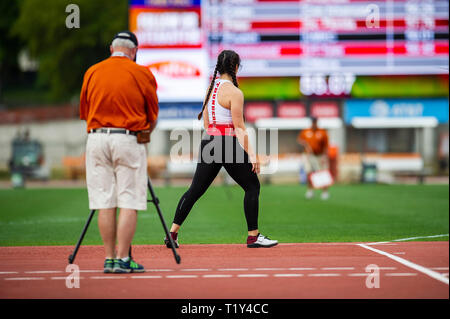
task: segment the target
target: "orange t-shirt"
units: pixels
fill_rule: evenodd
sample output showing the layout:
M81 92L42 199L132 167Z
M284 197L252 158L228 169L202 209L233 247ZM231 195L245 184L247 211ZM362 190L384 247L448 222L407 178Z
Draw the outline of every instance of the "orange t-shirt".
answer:
M137 64L126 57L115 56L107 59L90 67L85 73L80 96L80 119L86 120L87 124L87 130L103 127L109 127L124 128L133 131L138 131L150 128L150 122L156 121L159 112L157 93L156 95L157 84L153 75L149 69Z
M314 129L305 129L300 132L298 136L298 140L302 140L308 144L312 150L315 155L320 155L324 153L328 146L328 136L326 130L320 129L312 130Z

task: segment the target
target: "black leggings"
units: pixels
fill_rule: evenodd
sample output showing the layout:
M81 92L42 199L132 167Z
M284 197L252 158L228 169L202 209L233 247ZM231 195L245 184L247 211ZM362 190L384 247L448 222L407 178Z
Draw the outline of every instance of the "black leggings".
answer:
M260 185L257 174L252 171L252 165L249 160L248 156L237 141L236 137L226 136L213 136L207 135L201 142L199 158L191 186L184 194L179 201L176 211L173 223L181 226L188 215L196 201L204 194L223 166L230 176L242 187L245 192L244 201L244 209L248 230L249 231L258 229L258 216Z

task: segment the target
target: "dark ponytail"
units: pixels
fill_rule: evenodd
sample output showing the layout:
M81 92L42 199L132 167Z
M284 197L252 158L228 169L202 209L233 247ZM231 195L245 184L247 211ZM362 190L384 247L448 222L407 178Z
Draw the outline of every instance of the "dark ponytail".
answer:
M233 83L238 88L238 83L236 77L236 69L240 64L241 61L239 56L236 52L229 50L224 50L219 54L210 85L201 111L198 115L198 120L202 119L203 112L208 102L218 73L222 74L220 75L227 74L232 77Z
M218 70L217 69L217 64L214 70L213 76L209 87L206 98L203 104L201 112L198 115L198 119L199 121L202 117L202 115L206 105L207 105L210 95L212 91L217 74Z
M235 69L236 65L233 66L229 64L227 70L226 74L227 73L232 77L232 81L235 86L238 87L239 87L236 77L236 73Z

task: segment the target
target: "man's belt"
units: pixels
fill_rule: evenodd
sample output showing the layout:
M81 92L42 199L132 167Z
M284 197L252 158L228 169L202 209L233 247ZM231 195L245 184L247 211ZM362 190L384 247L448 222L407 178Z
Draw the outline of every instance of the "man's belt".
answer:
M96 128L98 129L93 129L89 130L89 133L101 133L114 134L118 133L119 134L124 134L137 136L138 132L125 129L109 128Z

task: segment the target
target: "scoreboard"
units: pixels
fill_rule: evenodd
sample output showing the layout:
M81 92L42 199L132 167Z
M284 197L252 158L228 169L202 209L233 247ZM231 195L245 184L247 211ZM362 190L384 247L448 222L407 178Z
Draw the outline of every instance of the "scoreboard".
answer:
M137 56L137 63L148 67L154 74L158 84L158 97L160 102L198 102L203 100L207 88L208 74L208 64L209 60L205 48L205 41L202 20L202 9L200 0L130 0L129 13L129 29L136 34L139 44Z
M243 61L241 76L295 76L311 74L322 74L329 75L334 73L358 75L419 74L433 74L448 73L448 56L449 52L448 31L449 5L448 0L262 0L206 0L204 17L211 61L223 49L232 49L239 53Z
M158 81L160 101L202 101L218 55L224 49L234 50L241 56L243 69L239 72L239 77L300 77L300 91L305 95L330 93L337 95L349 93L357 76L448 74L449 52L448 24L449 18L449 0L191 0L130 0L129 13L130 30L136 33L139 41L138 63L148 66L154 73Z

